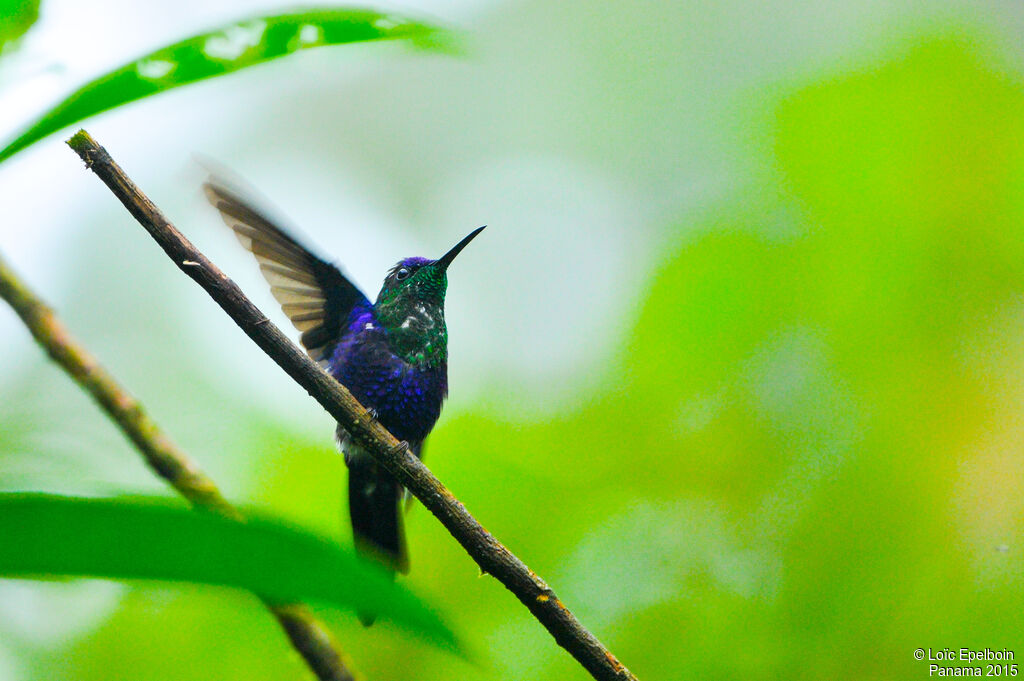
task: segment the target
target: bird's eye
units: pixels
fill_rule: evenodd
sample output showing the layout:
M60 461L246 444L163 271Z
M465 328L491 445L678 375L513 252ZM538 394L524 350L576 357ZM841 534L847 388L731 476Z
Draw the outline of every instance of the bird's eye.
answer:
M403 267L399 269L396 273L395 278L399 281L403 280L409 277L411 273L408 268Z

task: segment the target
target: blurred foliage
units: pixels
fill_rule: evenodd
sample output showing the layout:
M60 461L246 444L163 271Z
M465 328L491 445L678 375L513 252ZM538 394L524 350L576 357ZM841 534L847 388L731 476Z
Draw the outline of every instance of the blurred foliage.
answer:
M0 53L10 43L21 37L37 21L39 9L40 0L0 0Z
M774 108L773 178L723 203L679 243L648 289L630 340L602 390L581 401L577 413L543 424L500 424L481 413L449 421L430 446L446 455L436 469L498 536L528 556L536 569L574 582L565 599L642 678L910 678L924 671L909 653L932 642L1010 648L1024 639L1021 538L1024 527L1021 466L1021 320L1024 285L1022 80L987 66L965 39L930 38L875 67L826 79L785 96ZM569 678L573 664L553 653L543 678ZM523 509L541 509L542 522L523 522ZM574 537L592 536L574 548Z
M252 17L217 30L194 36L154 51L86 84L45 114L17 138L0 151L0 162L53 132L98 113L190 83L230 73L307 48L375 40L411 39L422 45L442 45L436 37L437 29L398 16L366 10L336 9L325 8L278 15Z
M49 575L184 581L240 588L279 602L312 601L375 613L417 633L435 645L455 648L454 634L406 588L396 585L388 574L332 543L272 520L248 518L244 523L150 498L89 499L42 494L0 494L0 534L6 538L0 545L0 574L7 576Z
M1013 647L1024 640L1024 593L1022 436L1024 428L1024 156L1024 76L978 33L928 29L864 58L749 91L734 105L747 117L731 132L748 135L743 166L749 173L698 209L678 198L673 217L650 218L641 226L662 239L655 266L634 307L617 309L624 339L615 356L564 412L513 417L482 407L446 412L427 449L427 463L490 530L550 582L570 608L642 679L908 679L928 673L911 655L915 647ZM106 679L126 661L135 676L149 678L284 679L296 674L280 635L251 601L196 587L159 593L132 589L112 616L80 638L26 653L33 678ZM490 654L480 669L403 639L388 627L336 622L339 637L365 677L376 680L420 678L583 679L584 674L515 600L476 567L431 516L414 505L408 517L413 584L445 602L454 627ZM249 407L246 396L222 394L213 382L174 394L184 403L210 405L224 431L193 436L205 462L233 452L245 465L255 503L304 526L344 537L343 464L330 443L330 423L311 433ZM687 126L669 127L668 114L684 96L650 74L642 95L630 100L611 144L652 150ZM623 49L640 72L651 56L620 42L586 36L604 49ZM654 105L665 128L638 129L631 122ZM557 295L586 297L588 281L579 278ZM629 73L606 84L631 94ZM596 110L573 109L579 127ZM647 159L632 158L624 183ZM675 179L661 158L664 185Z

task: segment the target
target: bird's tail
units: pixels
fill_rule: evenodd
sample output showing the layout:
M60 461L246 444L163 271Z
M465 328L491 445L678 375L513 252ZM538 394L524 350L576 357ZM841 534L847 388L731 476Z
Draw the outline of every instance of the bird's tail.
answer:
M378 562L391 570L406 574L409 569L409 563L400 508L401 485L369 456L354 456L349 459L349 509L356 549L362 556ZM374 622L376 614L361 611L357 614L364 625L369 626Z

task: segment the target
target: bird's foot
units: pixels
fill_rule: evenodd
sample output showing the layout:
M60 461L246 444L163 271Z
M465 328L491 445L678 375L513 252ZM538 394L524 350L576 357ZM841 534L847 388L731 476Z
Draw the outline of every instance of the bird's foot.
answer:
M393 457L401 457L405 455L409 450L409 444L406 440L402 440L395 446L389 450L389 455Z

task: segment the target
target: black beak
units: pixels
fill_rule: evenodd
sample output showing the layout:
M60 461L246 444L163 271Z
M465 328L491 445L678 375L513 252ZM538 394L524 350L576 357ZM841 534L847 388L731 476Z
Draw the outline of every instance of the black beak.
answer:
M473 231L464 238L439 259L435 262L442 270L446 270L447 268L455 258L475 236L476 237L487 225L480 227Z

